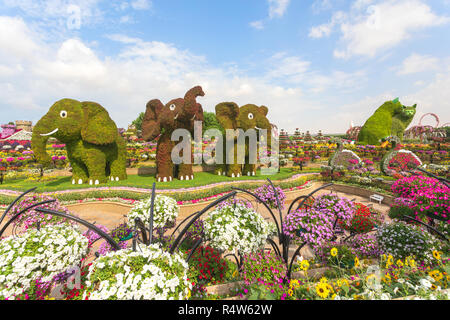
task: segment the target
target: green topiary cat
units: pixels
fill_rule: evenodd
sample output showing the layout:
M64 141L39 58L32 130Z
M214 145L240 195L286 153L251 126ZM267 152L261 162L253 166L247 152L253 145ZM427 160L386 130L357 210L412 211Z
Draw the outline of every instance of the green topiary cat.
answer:
M380 143L384 139L390 136L397 136L401 141L403 138L403 133L414 117L416 110L416 104L410 107L402 105L397 98L386 102L376 110L374 114L365 122L360 131L358 137L358 143L363 144L370 144L375 145Z

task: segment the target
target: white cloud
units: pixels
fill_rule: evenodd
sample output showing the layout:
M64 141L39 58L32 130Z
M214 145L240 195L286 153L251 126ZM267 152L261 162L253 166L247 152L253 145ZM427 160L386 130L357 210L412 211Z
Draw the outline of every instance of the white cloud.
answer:
M136 0L131 2L131 6L136 10L145 10L150 9L152 4L151 1L147 0Z
M260 30L264 29L264 26L263 21L259 20L258 21L254 21L249 23L250 26L255 29Z
M437 69L438 65L439 59L428 55L421 55L413 53L410 56L403 60L402 64L397 72L397 74L401 75L405 75L422 72L427 71L433 71Z
M289 4L290 0L268 0L269 4L269 17L270 19L282 17L285 13Z
M279 18L283 17L287 10L290 0L267 0L269 7L268 14L268 18L260 20L253 21L249 23L250 26L255 29L260 30L264 29L264 20L269 21L267 20L271 20L275 18Z
M393 47L408 39L412 38L417 31L427 28L446 24L450 22L450 18L445 16L438 15L431 10L430 6L420 0L390 0L376 1L361 0L354 2L349 12L337 20L331 19L331 22L310 28L310 37L321 38L319 37L329 36L334 29L338 28L341 34L340 41L340 47L334 51L334 56L338 58L349 58L355 56L364 56L373 57L380 52Z
M48 24L52 22L53 19L53 25L65 25L67 19L71 14L68 10L70 6L76 6L79 10L83 23L89 24L101 20L102 12L98 6L101 0L79 0L75 1L71 0L3 0L3 4L8 7L13 7L21 9L27 16L43 20Z
M330 22L316 26L311 28L309 33L309 37L313 38L317 38L328 37L331 33L336 25L340 23L346 18L346 14L342 11L338 11L333 14L333 15Z

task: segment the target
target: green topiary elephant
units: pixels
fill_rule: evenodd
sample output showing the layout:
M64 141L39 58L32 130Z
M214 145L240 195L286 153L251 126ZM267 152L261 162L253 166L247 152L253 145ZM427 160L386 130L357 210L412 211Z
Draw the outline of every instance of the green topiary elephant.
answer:
M386 102L376 110L374 114L368 119L362 127L358 135L358 143L363 144L368 144L377 145L383 140L390 136L397 136L401 141L403 138L403 134L408 125L411 123L416 111L416 104L410 107L402 105L397 98Z
M96 185L107 181L109 175L112 182L126 179L126 147L125 142L118 132L116 125L107 112L102 106L94 102L81 102L70 99L62 99L53 104L47 113L37 123L33 129L32 142L32 148L38 161L45 166L52 162L46 151L46 144L49 137L53 137L66 144L68 158L72 167L72 184L77 184L87 183Z
M263 129L267 130L267 146L270 146L271 142L272 125L267 118L268 108L265 106L257 106L253 104L247 104L241 107L239 107L235 102L222 102L215 106L216 117L221 126L226 130L230 129L234 130L241 129L245 132L249 129ZM249 160L249 142L245 141L245 157L243 165L238 163L237 158L237 138L234 138L234 159L233 163L226 164L225 158L222 160L223 164L216 164L215 173L219 175L227 175L231 177L239 177L244 174L248 176L256 174L256 164L251 164ZM223 137L223 156L226 157L226 137Z

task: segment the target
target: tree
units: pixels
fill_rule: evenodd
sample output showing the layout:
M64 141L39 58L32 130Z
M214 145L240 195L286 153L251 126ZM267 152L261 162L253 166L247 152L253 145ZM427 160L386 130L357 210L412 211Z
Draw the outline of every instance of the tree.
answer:
M219 131L224 131L223 128L218 121L214 112L210 112L204 111L203 116L204 116L203 129L203 133L207 130L213 128L221 130Z
M143 112L141 112L138 116L132 123L136 128L136 130L141 131L142 129L142 123L145 113Z

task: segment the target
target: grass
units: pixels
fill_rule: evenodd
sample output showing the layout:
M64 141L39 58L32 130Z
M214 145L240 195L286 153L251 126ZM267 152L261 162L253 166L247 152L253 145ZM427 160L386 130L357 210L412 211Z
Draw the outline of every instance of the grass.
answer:
M194 180L183 181L177 179L170 182L157 182L153 175L129 175L127 180L116 182L107 182L96 187L114 187L119 186L145 188L150 188L155 181L157 189L178 189L191 187L202 186L219 182L252 180L259 181L269 178L273 181L283 180L289 178L299 172L289 168L281 168L280 172L274 175L261 175L258 171L256 176L244 176L237 178L233 178L224 176L220 176L207 172L196 172ZM20 179L7 181L0 185L0 189L4 189L20 191L24 191L33 187L37 187L36 192L49 192L65 190L72 190L90 188L95 189L97 188L88 184L74 185L71 183L72 177L60 177L55 180L46 182L27 181L24 179Z

